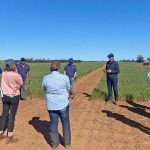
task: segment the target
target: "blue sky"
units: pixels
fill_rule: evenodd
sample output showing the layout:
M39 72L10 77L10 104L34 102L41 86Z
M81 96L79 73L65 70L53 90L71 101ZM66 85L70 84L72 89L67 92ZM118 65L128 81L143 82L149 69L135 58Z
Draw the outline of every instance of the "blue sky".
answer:
M115 54L116 59L129 59L136 58L139 53L145 57L150 57L150 0L0 0L0 59L6 59L10 58L17 59L21 57L32 58L66 59L72 57L76 59L89 60L107 60L107 54L111 52Z

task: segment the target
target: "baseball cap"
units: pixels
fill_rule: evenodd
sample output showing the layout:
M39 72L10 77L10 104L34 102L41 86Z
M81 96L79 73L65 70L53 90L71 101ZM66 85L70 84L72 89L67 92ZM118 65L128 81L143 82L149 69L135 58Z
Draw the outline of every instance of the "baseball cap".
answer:
M26 61L26 59L25 58L21 58L21 61Z
M11 65L16 64L16 61L12 59L8 59L10 60L6 60L5 63L5 64L10 66Z
M69 63L74 63L74 59L72 58L70 58L69 61Z
M109 58L114 57L114 54L110 53L110 54L106 56Z

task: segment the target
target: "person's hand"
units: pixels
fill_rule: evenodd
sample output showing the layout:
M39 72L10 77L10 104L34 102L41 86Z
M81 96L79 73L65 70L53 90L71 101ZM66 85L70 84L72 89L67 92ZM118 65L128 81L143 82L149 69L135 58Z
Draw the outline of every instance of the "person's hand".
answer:
M29 79L29 86L31 83L31 79Z
M107 70L107 73L112 73L112 70L108 69L110 70Z

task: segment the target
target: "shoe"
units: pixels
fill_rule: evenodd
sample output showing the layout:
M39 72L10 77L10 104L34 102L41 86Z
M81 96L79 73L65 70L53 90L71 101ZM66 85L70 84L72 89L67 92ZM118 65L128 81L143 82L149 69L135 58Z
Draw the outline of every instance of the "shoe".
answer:
M119 100L116 100L112 103L116 105L117 105L118 101Z
M22 101L26 101L26 98L21 98Z
M71 148L71 145L65 145L66 150L67 149Z
M56 146L52 146L51 145L52 149L56 149L60 146L58 145Z
M110 98L106 101L109 103L112 103L112 101L113 103L112 98Z
M7 137L6 142L6 144L14 143L18 142L18 139L14 138L12 137L14 136L9 136L11 137Z

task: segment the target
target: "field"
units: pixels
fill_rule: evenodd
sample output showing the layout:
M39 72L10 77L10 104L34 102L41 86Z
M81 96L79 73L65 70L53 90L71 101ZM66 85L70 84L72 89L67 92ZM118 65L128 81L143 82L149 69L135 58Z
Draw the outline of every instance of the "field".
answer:
M32 81L30 86L28 82L27 83L27 93L30 98L42 98L44 97L44 93L42 88L41 86L42 80L45 75L49 74L50 70L49 67L50 69L50 63L31 63L28 65L30 65L32 76ZM81 63L76 63L78 73L77 74L77 80L82 76L87 74L97 69L103 65L103 63L99 62L83 62ZM61 68L60 72L62 73L65 71L63 71L66 64L67 63L61 63ZM2 63L0 64L3 69L4 67L4 62L0 62Z
M150 70L150 68L146 67L145 68L142 64L134 63L120 63L120 68L121 72L119 75L119 82L118 86L120 99L127 100L145 101L150 100L150 81L146 80L147 74ZM105 77L104 77L98 87L94 90L92 95L93 99L100 99L98 98L106 99L107 94L106 79Z

